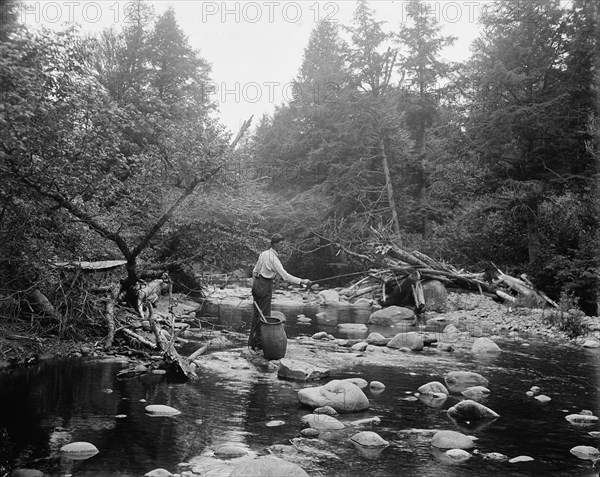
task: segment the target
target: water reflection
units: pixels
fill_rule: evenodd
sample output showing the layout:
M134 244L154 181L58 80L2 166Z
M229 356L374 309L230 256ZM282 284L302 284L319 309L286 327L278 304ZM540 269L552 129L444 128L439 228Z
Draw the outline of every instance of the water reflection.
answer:
M574 426L564 418L587 408L598 416L598 356L576 348L559 348L535 343L525 352L518 343L505 343L503 352L491 362L476 356L452 356L436 362L435 368L421 355L402 355L406 368L359 367L339 377L357 377L386 384L383 391L364 390L372 405L369 411L339 418L347 428L322 434L318 440L297 437L304 426L301 418L311 411L298 404L297 391L307 384L278 380L274 375L258 372L240 357L240 350L222 351L205 360L197 381L173 381L162 375L147 375L126 380L115 379L125 363L48 362L0 375L0 424L7 438L0 449L6 462L43 469L50 475L96 476L101 475L141 475L158 466L175 472L182 461L212 466L217 476L231 467L219 466L213 451L223 444L235 443L253 454L264 454L269 446L277 445L311 472L331 476L388 475L404 474L414 476L592 475L590 464L569 454L569 449L577 445L598 445L598 441L587 433L600 430L598 423L589 427ZM500 414L499 420L471 423L452 421L445 411L463 398L459 394L438 400L414 394L420 386L432 380L442 380L446 371L472 368L490 380L486 405ZM463 463L451 465L432 455L430 440L436 429L451 429L478 437L477 447L482 453L499 452L510 457L525 454L534 457L534 465L491 462L475 456ZM348 439L359 430L373 430L391 445L377 453L364 454ZM64 443L74 441L92 442L101 452L87 460L75 461L61 457L58 451ZM182 412L174 417L149 417L144 409L149 404L166 404ZM553 400L544 406L524 393L536 384ZM350 426L350 421L366 419L361 426ZM280 425L270 426L276 420Z

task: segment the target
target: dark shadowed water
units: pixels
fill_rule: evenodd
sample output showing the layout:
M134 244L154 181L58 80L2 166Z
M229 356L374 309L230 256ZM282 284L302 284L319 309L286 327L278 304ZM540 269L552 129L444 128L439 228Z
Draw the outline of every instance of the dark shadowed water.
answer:
M430 359L419 364L418 356L407 359L406 368L359 367L338 378L358 377L384 382L387 388L378 395L364 389L372 405L368 411L339 418L344 422L374 416L381 417L381 424L358 429L375 431L391 444L376 456L363 455L348 440L357 428L326 434L319 440L295 441L300 448L317 447L318 452L307 458L303 467L313 476L581 476L599 475L589 461L579 460L568 451L577 444L598 447L600 441L587 433L600 430L600 426L576 427L565 421L565 415L587 409L600 416L599 389L599 351L532 341L527 349L517 342L506 342L500 355L492 359L479 359L465 355L443 359L435 366ZM43 470L49 475L98 476L141 476L158 466L177 473L178 465L228 442L236 442L252 453L264 454L267 447L276 444L289 444L304 426L300 418L310 411L298 404L297 391L308 384L277 380L273 375L259 374L251 380L204 370L197 381L173 382L160 375L149 375L127 380L117 380L116 374L127 365L120 363L64 361L48 362L0 374L0 431L4 428L0 450L4 463ZM444 373L454 369L471 369L488 378L492 392L484 403L501 415L499 419L484 427L462 427L449 419L445 411L459 400L452 396L438 409L413 398L415 390L426 382L443 379ZM433 452L430 443L432 432L439 429L458 430L478 438L475 447L481 452L463 464L447 464ZM74 461L60 456L58 449L68 441L88 441L101 451L91 459ZM167 404L183 413L174 417L151 417L143 411L147 404ZM484 460L481 454L497 451L511 458L521 455L531 456L534 461L514 464ZM533 385L539 385L552 401L544 405L524 394ZM239 359L239 349L221 353L223 359ZM271 427L265 425L274 420L285 421L282 425ZM287 335L301 333L291 324ZM57 427L65 430L53 434Z

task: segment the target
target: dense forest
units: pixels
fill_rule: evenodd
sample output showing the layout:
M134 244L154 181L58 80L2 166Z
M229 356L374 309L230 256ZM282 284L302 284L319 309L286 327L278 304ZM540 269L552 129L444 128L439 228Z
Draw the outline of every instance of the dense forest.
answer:
M249 271L269 234L279 231L288 237L287 269L293 273L313 279L362 270L356 255L376 241L373 231L393 237L397 244L465 269L480 271L498 268L513 274L527 273L535 285L557 300L596 315L600 282L598 259L598 160L598 4L593 0L518 2L496 2L480 18L481 29L468 61L458 64L445 61L443 52L455 39L444 35L432 12L416 1L407 21L397 26L377 21L370 3L360 0L349 26L323 21L314 27L298 65L293 99L263 117L237 142L220 122L218 108L203 91L211 77L210 60L191 47L171 8L158 16L146 2L135 1L125 26L88 36L75 27L62 30L32 29L20 23L16 10L5 4L0 33L0 178L0 300L3 320L16 320L44 310L42 296L60 313L60 332L76 336L82 329L77 320L95 321L87 292L65 278L55 263L74 260L126 260L129 283L149 270L167 270L184 278L195 271ZM182 278L175 286L191 290Z

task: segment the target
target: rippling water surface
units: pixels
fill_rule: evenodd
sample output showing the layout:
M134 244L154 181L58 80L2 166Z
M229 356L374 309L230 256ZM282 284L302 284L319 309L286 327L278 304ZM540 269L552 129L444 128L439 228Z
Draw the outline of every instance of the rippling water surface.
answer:
M335 378L356 377L384 382L386 389L377 395L365 389L372 406L367 412L339 417L344 422L375 416L381 417L381 424L327 433L319 440L300 439L294 442L302 451L295 457L310 475L329 476L587 476L598 475L589 462L575 458L568 450L577 445L599 446L600 442L587 433L600 427L576 427L565 421L565 415L587 409L599 416L599 352L532 341L528 349L517 343L503 343L504 352L492 360L451 356L433 367L430 359L420 365L418 355L406 360L406 368L362 366ZM198 381L174 382L159 374L117 381L115 377L125 364L75 361L49 362L0 374L0 444L0 463L40 469L51 475L96 476L140 476L159 466L177 473L177 465L200 455L212 456L211 451L228 442L236 442L253 454L264 454L267 446L290 443L304 426L300 417L310 412L298 404L297 391L308 384L282 381L271 375L253 373L250 380L236 349L220 353L221 361L234 363L240 373L203 370ZM453 369L471 369L489 378L491 393L484 403L502 416L487 426L458 425L448 418L445 411L459 400L452 396L440 407L430 407L413 397L417 388L426 382L443 379L444 373ZM535 461L515 464L488 461L477 455L463 464L448 464L433 452L429 443L433 432L438 429L457 430L477 437L476 448L482 453L499 452L508 456L529 455ZM378 455L361 454L348 439L357 430L372 430L391 443ZM88 441L101 451L90 459L77 461L61 458L57 450L68 441ZM143 411L147 404L165 404L182 411L176 417L151 417ZM533 385L539 385L553 400L544 405L524 394ZM206 475L223 475L224 470L206 466ZM266 426L273 421L284 421L283 425ZM291 324L288 334L300 333Z

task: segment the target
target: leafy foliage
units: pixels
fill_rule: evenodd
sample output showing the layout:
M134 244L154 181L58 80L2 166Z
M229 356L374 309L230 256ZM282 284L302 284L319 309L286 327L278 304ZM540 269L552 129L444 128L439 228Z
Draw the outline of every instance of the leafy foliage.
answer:
M598 154L597 3L577 0L568 5L552 0L514 4L508 1L487 12L470 61L458 68L442 60L444 48L451 44L426 8L411 8L411 20L402 26L378 22L366 0L358 1L351 26L320 22L311 34L299 66L294 99L261 119L253 134L232 152L228 135L216 118L216 110L203 89L210 77L210 64L191 47L171 8L158 16L143 0L134 1L123 30L109 29L90 39L74 29L29 31L8 15L0 33L0 175L0 252L6 259L0 265L5 309L18 310L22 299L33 289L42 289L60 311L92 327L83 317L98 316L77 293L55 286L58 278L47 263L65 259L127 259L130 278L135 279L136 263L160 265L177 263L203 270L249 269L270 234L280 231L290 239L286 267L297 275L319 278L357 270L362 265L346 251L372 240L369 227L388 232L408 246L459 266L487 269L492 261L509 273L525 273L554 299L569 295L588 313L597 313L598 267L597 168ZM73 320L59 324L66 333L74 333Z

